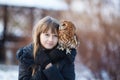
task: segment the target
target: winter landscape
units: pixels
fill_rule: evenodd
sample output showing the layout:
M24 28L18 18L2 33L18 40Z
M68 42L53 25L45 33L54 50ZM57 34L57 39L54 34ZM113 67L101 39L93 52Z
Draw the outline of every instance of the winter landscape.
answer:
M43 17L47 15L54 17L59 20L69 20L73 22L75 24L76 28L76 33L78 37L80 44L77 48L77 51L78 55L76 56L75 63L75 68L76 80L120 80L120 0L28 0L0 0L0 62L5 62L4 64L0 64L0 80L18 80L18 63L16 59L16 52L19 48L24 46L31 42L32 30L33 27L36 22Z

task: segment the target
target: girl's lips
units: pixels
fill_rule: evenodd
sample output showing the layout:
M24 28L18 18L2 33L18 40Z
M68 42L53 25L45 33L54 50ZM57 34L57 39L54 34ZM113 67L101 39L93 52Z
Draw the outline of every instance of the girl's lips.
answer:
M51 43L46 43L49 45L54 45Z

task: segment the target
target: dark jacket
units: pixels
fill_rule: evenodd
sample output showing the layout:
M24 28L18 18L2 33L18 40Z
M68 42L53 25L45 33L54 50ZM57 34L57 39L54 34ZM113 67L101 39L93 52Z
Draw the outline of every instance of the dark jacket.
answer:
M35 63L33 57L33 53L32 55L33 51L33 45L31 44L29 45L28 45L22 48L17 51L17 58L19 62L19 80L75 80L74 64L74 60L76 55L76 51L75 49L71 51L72 59L72 63L70 63L67 57L66 57L58 62L54 64L53 65L53 66L47 69L41 70L42 69L38 70L32 77L32 68Z

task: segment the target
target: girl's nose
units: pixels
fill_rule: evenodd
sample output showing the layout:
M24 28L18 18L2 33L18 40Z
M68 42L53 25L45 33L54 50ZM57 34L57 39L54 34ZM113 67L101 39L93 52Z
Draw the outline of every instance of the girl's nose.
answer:
M50 36L49 39L49 41L53 41L53 36Z

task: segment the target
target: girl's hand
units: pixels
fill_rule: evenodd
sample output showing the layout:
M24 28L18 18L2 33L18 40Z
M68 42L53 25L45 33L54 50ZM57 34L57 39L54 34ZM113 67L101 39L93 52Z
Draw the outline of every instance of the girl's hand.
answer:
M52 66L52 63L48 63L50 64L46 65L45 69L47 69Z

